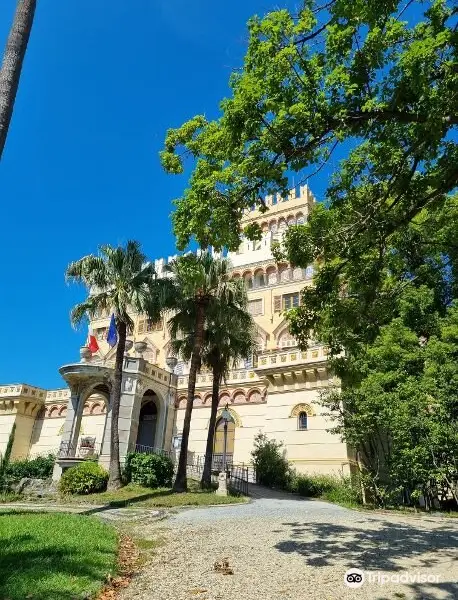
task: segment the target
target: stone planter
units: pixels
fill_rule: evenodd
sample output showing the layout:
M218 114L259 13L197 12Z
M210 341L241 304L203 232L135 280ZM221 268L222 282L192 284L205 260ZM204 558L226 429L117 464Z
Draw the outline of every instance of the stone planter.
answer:
M133 341L128 339L126 339L125 347L125 351L126 353L130 351L133 346Z
M134 346L137 353L141 355L142 354L146 351L147 347L147 343L143 341L137 341L139 342L135 342Z
M84 346L80 348L80 362L89 362L92 356L91 350L86 346Z

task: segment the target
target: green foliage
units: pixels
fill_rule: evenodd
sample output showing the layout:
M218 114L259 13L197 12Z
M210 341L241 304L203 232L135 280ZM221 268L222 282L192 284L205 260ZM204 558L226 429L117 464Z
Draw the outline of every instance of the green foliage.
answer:
M127 455L125 469L125 476L127 481L142 486L150 488L168 487L172 484L173 470L173 463L169 457L157 454L138 453L134 452Z
M270 487L285 489L292 476L292 471L290 466L281 449L283 444L273 440L269 440L265 434L259 433L254 440L254 448L252 452L252 460L258 483Z
M17 481L23 478L29 478L48 479L52 474L55 461L55 457L52 453L46 456L38 456L32 459L17 460L10 462L6 470L7 477L12 481Z
M240 241L240 220L244 210L255 204L264 212L263 195L274 192L286 195L288 189L287 172L299 172L302 181L324 168L331 173L327 199L333 215L330 240L338 236L347 255L362 254L377 241L415 218L426 205L434 207L456 186L458 149L450 134L458 123L456 55L457 51L456 8L451 0L407 3L400 0L370 0L362 2L307 0L299 11L273 10L263 18L253 17L248 24L249 43L242 69L235 72L229 80L233 95L221 103L221 116L213 122L197 115L180 127L168 131L161 157L164 168L171 173L182 173L190 156L194 158L189 187L177 201L173 221L179 247L184 248L193 236L204 246L237 248ZM327 164L335 151L345 158L331 170ZM324 237L318 251L329 245Z
M458 504L458 389L458 304L452 304L442 318L436 314L429 338L418 335L424 331L426 299L429 296L429 313L434 314L432 297L423 290L418 290L416 324L421 330L416 332L405 324L413 326L411 308L382 328L378 337L360 353L347 359L352 372L358 374L358 384L348 385L339 393L334 392L327 395L324 403L333 410L332 415L336 422L335 430L359 453L363 480L371 500L382 506L399 503L416 504L422 495L428 506L439 505L451 497Z
M91 461L85 461L78 465L67 469L63 474L59 483L59 491L64 494L79 494L84 495L104 491L106 488L108 480L108 473L99 465Z
M300 496L309 497L320 498L341 504L356 504L360 502L360 495L350 477L317 474L303 475L296 475L293 481L293 491L297 492Z

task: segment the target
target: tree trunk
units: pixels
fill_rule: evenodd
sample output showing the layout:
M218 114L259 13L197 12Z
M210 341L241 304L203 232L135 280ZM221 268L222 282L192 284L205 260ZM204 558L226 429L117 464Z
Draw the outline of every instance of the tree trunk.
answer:
M116 355L114 371L114 379L111 398L112 405L111 412L111 427L110 450L110 459L108 489L115 490L121 488L121 476L119 452L119 431L118 426L122 381L122 375L126 340L127 330L126 323L119 321L117 323L118 341L116 351Z
M0 73L0 160L2 156L13 111L23 63L33 22L36 6L36 0L18 0L15 16L6 45L2 66Z
M177 472L173 488L173 492L187 492L187 455L189 435L192 411L195 394L196 377L201 361L201 351L203 343L205 316L205 304L199 303L197 308L194 345L191 360L188 382L188 394L183 427L180 453Z
M218 364L212 368L213 374L212 399L209 426L207 436L207 442L206 447L204 468L201 481L201 488L211 489L211 470L212 464L213 448L217 414L219 401L219 394L221 379L221 371Z

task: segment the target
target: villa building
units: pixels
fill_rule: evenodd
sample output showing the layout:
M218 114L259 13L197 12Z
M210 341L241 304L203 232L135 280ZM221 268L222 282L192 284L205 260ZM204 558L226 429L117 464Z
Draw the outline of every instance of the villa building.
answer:
M328 431L330 425L319 402L320 392L330 384L325 347L312 341L306 351L301 351L289 332L284 311L300 304L300 289L312 283L313 266L303 269L275 263L271 251L272 242L280 240L288 225L305 222L316 201L308 186L302 186L297 194L293 189L287 198L267 197L269 211L262 215L257 209L246 214L243 225L253 222L259 223L263 232L261 241L244 240L237 252L229 254L233 269L233 277L244 278L248 292L249 309L257 325L259 349L256 355L241 362L237 369L231 370L221 389L220 398L221 411L227 403L234 420L228 431L228 452L234 464L249 464L255 436L260 432L283 443L288 459L298 471L317 472L349 471L349 457L345 443ZM110 314L100 315L90 323L101 350L93 356L87 348L81 348L81 361L64 366L59 370L69 387L61 389L46 390L23 384L0 385L0 453L4 452L12 427L16 424L13 458L52 453L68 458L94 453L99 454L99 461L106 466L109 460L110 420L110 384L113 374L115 348L110 350L106 340ZM135 323L126 354L119 422L121 456L136 448L178 449L186 404L188 368L184 362L170 360L170 342L165 318L153 323L143 315L132 315ZM204 369L198 374L189 445L189 453L204 454L210 413L212 374ZM214 454L222 453L221 421L217 421ZM162 276L166 260L155 260L156 272Z

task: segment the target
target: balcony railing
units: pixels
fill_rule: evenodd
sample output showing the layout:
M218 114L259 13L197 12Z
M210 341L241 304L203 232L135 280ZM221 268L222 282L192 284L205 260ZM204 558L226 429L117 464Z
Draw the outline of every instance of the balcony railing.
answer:
M264 369L269 369L293 364L321 362L327 359L328 353L328 349L323 346L316 346L305 351L289 348L280 349L264 352L258 357L258 365L255 371L261 371Z

